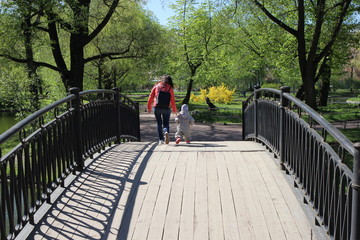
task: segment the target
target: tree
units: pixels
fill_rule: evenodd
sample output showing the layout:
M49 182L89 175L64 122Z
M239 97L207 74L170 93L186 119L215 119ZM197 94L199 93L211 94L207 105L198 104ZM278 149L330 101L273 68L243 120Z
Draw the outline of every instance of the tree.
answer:
M15 0L13 4L16 4L17 8L12 9L12 3L6 2L2 2L2 6L5 14L2 15L2 26L4 31L1 37L4 37L4 34L10 35L14 34L14 37L19 38L20 35L20 44L7 43L3 42L1 46L5 47L0 51L0 56L16 62L23 63L26 65L26 70L29 80L29 88L31 99L31 111L40 109L40 99L43 92L43 86L41 78L37 72L39 66L36 64L34 56L34 42L37 37L35 34L35 29L38 24L37 18L39 13L37 8L39 3L38 1ZM6 9L10 9L12 17L6 14ZM13 51L14 46L17 46L18 51Z
M134 43L134 39L131 39L127 44L126 48L103 52L92 55L87 55L89 52L85 50L89 47L90 43L93 42L104 29L120 5L119 0L110 1L94 0L43 1L40 1L21 0L8 3L10 3L8 14L17 14L13 9L21 11L31 8L33 14L27 14L25 19L29 20L33 26L32 30L40 31L46 33L49 40L46 42L41 38L42 43L47 44L50 49L53 56L53 62L45 62L40 58L37 60L33 59L31 63L34 68L42 67L46 67L59 72L64 86L66 90L71 87L78 87L83 90L85 64L94 61L105 58L111 58L130 57L128 54ZM14 61L22 63L29 62L27 57L19 56L14 56L10 54L2 55ZM127 9L139 4L137 2L127 1L123 1L121 7ZM121 27L118 22L118 27Z
M226 44L226 39L222 37L223 33L221 32L221 28L216 25L221 23L221 21L216 21L217 13L215 8L209 0L205 3L200 3L199 6L191 0L179 0L173 7L177 14L173 23L173 27L175 30L179 40L179 44L182 48L180 51L187 66L189 71L188 83L186 95L182 102L183 104L187 104L189 102L190 96L193 86L194 79L200 67L210 60L210 56L222 46Z
M321 70L326 68L320 66L326 63L325 59L329 56L349 11L351 0L338 1L334 0L320 0L308 2L301 0L293 2L289 2L280 0L269 3L262 2L255 0L251 0L266 16L285 31L291 34L297 40L297 52L302 81L302 88L305 93L305 102L314 109L317 106L316 101L315 87L316 79L322 74ZM293 16L291 13L297 13Z
M91 74L92 78L97 79L99 89L103 87L107 88L118 87L124 82L127 76L134 76L136 71L148 73L149 69L144 69L144 62L152 56L156 56L160 49L164 46L163 35L164 35L162 27L154 21L149 13L141 9L140 5L132 3L128 3L126 7L119 8L114 14L112 19L94 41L87 48L87 55L99 55L104 57L92 61L92 65L84 70ZM122 52L122 55L114 56L109 56L102 54L107 52ZM97 73L94 72L93 66L97 68ZM139 81L145 79L144 78L135 78ZM153 63L158 60L152 59ZM121 22L121 27L118 26Z

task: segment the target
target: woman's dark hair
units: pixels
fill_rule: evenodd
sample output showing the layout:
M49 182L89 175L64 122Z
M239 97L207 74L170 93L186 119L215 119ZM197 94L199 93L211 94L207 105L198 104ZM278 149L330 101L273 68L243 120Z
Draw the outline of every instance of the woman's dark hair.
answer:
M161 79L162 82L167 83L173 88L173 83L172 79L170 75L165 74L165 75L162 76Z

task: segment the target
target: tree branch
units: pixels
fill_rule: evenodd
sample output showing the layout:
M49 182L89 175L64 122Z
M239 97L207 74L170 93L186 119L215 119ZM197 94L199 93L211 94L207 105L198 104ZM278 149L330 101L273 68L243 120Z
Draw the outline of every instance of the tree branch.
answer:
M16 58L7 54L0 54L0 57L4 57L12 61L19 63L25 63L28 61L25 59Z
M34 65L37 67L46 67L59 72L63 72L64 70L55 66L44 62L40 62L34 61ZM0 54L0 57L3 57L15 62L20 63L27 63L27 59L23 59L14 57L7 54Z
M334 44L339 33L345 17L348 9L350 5L351 1L352 0L346 0L343 6L341 6L342 8L337 22L332 35L329 42L325 47L320 53L317 57L318 62L319 61L326 56L331 49Z
M313 60L315 60L316 54L318 47L322 29L323 24L324 20L325 8L325 0L318 0L317 5L315 9L316 13L315 28L313 34L310 50L308 56L308 60L310 64L314 64Z
M61 51L57 29L57 27L55 21L55 15L50 12L47 15L49 21L48 26L48 31L49 37L51 41L51 47L54 59L57 66L65 71L67 71L67 67Z
M256 6L257 6L261 9L260 10L264 12L266 16L267 16L274 22L286 31L295 36L296 38L297 36L297 31L289 26L287 25L279 19L277 18L273 15L265 8L263 4L256 0L252 0Z
M144 56L142 55L135 55L117 56L118 55L126 54L123 52L109 52L107 53L101 53L101 54L90 57L84 60L86 64L87 63L96 60L106 58L108 58L112 60L117 59L135 58L140 58Z
M109 10L106 15L102 21L87 38L84 42L84 46L85 46L93 40L101 31L106 25L109 21L111 17L115 11L116 7L118 6L119 0L114 0L111 5L109 9Z
M113 60L122 59L137 58L142 58L145 56L143 55L128 55L126 56L121 56L117 57L109 56L109 59Z

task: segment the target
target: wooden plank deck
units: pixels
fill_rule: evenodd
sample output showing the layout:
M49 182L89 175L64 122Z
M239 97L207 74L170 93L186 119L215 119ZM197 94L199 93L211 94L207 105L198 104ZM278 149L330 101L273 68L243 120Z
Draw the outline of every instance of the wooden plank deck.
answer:
M143 142L122 144L106 151L95 159L77 179L72 182L33 231L29 238L42 239L167 239L246 239L292 239L316 239L306 216L291 188L269 153L259 144L252 142L194 142L190 144L170 145L161 145Z

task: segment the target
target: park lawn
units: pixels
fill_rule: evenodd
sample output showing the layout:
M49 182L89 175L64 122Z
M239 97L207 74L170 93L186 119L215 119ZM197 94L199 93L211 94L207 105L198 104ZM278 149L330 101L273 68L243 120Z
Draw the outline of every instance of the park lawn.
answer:
M360 128L353 128L351 129L340 129L340 130L352 143L359 142L360 140ZM349 153L345 151L344 154L344 156L343 163L349 167L349 169L353 169L353 167L354 157ZM329 145L333 147L333 149L338 149L339 145L332 136L328 136L326 141Z
M213 111L209 110L207 104L194 104L190 103L189 105L189 109L196 122L203 123L215 123L228 124L233 123L240 124L242 120L242 109L241 105L237 105L233 104L234 105L215 104L218 108L218 110Z
M319 112L324 118L330 122L335 122L339 121L343 122L344 121L359 120L360 118L360 108L355 104L328 104L328 106L324 107L319 107Z

